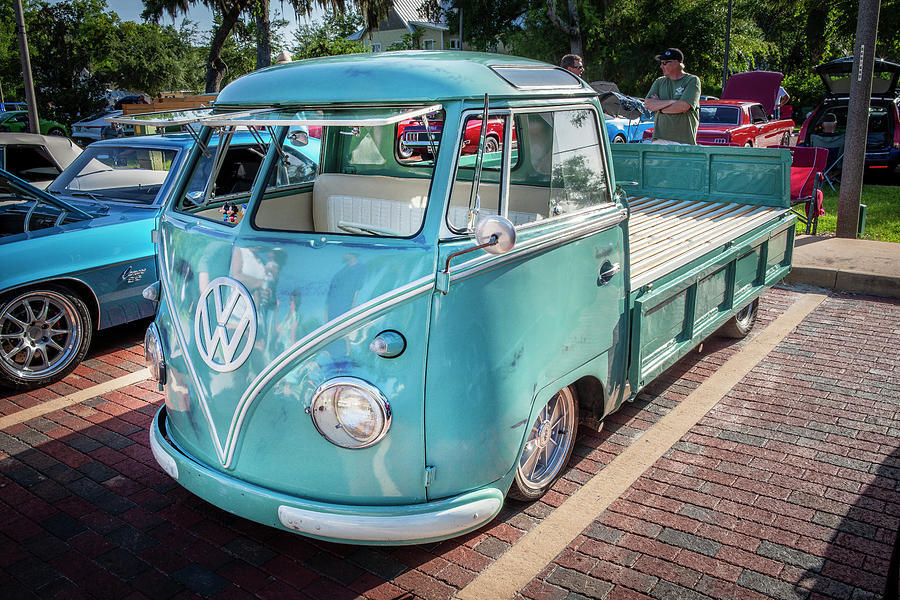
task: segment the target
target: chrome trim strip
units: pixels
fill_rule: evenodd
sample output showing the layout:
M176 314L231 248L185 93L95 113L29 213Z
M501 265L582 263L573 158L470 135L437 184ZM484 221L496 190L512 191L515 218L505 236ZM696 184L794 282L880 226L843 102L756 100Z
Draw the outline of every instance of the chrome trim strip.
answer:
M284 527L309 535L350 541L371 542L379 541L402 542L431 539L451 536L459 532L476 528L494 517L503 505L499 498L484 498L470 503L423 514L370 516L355 514L328 513L283 505L278 507L278 519Z
M581 223L562 232L554 231L537 237L517 245L509 252L503 255L491 255L487 254L462 263L451 270L450 276L451 282L469 277L488 269L496 267L510 261L518 260L528 255L556 246L580 239L618 225L627 218L627 210L621 209L615 213L604 218L591 219Z

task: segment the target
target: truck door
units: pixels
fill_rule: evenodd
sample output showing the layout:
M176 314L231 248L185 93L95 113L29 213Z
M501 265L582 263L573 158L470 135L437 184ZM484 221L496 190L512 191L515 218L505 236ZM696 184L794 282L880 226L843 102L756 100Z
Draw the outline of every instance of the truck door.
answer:
M476 157L458 150L456 172L439 251L438 291L434 294L427 356L425 420L426 460L434 476L426 492L431 500L487 485L514 470L523 439L535 416L534 399L545 388L570 384L575 373L590 372L607 388L617 380L610 373L622 371L619 339L625 340L625 208L612 200L610 171L602 148L598 114L591 106L489 115L504 122L504 139L495 152L485 154L478 192L480 211L474 219L469 212ZM475 245L470 228L479 217L500 213L517 226L516 246L504 255L490 255L481 250L450 256ZM478 113L467 116L462 132L483 116ZM451 143L446 131L443 143Z

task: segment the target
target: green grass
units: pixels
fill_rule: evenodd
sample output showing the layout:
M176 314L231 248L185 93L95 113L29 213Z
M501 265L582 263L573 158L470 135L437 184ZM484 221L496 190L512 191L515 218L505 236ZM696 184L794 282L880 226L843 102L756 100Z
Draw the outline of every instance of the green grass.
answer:
M867 205L865 233L860 239L865 239L900 243L900 186L894 185L864 185L862 189L861 204ZM826 184L824 188L824 207L826 212L824 216L819 217L817 234L822 235L834 234L836 227L840 187L836 187L834 191ZM805 229L798 224L797 234L802 234Z

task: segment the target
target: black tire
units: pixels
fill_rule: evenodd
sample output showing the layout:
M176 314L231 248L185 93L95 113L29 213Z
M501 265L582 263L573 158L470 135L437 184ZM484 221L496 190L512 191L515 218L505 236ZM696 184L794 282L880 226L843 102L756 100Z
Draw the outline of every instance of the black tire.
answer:
M752 141L749 141L744 144L744 147L753 147L753 145Z
M84 301L63 286L45 285L37 288L8 295L0 301L0 386L18 390L27 390L50 384L63 378L77 366L83 359L89 347L93 330L91 315Z
M759 303L759 299L754 299L751 303L746 306L722 326L719 332L723 337L738 339L746 337L754 327L757 318Z
M542 409L532 426L517 465L516 476L508 495L511 499L530 502L538 499L544 495L564 472L574 447L579 419L579 410L577 397L573 386L567 386L555 394Z
M66 137L66 132L62 129L57 127L53 127L55 128L51 128L48 132L48 136L49 135L53 136Z
M499 150L500 146L498 139L489 135L485 140L484 154L496 152Z
M791 144L792 137L791 133L785 133L782 138L780 145L785 146L790 146Z
M612 139L613 143L627 143L627 139L624 135L620 133L621 134L616 134L613 140Z

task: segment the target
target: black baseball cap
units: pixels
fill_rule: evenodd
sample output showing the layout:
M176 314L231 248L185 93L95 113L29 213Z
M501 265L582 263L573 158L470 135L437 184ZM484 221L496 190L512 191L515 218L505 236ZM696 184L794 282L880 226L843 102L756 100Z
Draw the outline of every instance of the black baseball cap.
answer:
M684 58L683 53L679 49L675 48L668 48L663 52L655 56L655 59L660 61L665 60L675 60L679 62L683 62Z

